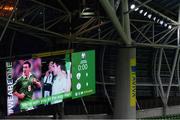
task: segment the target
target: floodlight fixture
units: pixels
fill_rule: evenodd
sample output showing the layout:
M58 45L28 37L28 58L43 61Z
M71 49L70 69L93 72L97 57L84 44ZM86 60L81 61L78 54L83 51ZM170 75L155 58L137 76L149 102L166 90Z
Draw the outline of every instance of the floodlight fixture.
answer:
M135 4L132 4L130 7L130 9L134 9L136 7Z
M169 24L168 29L172 29L172 26L170 25Z
M165 22L164 27L167 27L167 23L166 24Z
M139 12L141 15L143 12L142 8Z
M145 12L144 15L145 17L147 14L147 12Z
M163 25L164 21L162 20L161 19L160 24Z
M154 17L153 19L155 22L156 18L156 17Z
M152 15L153 14L148 14L148 18L151 19Z
M157 24L160 20L161 19L157 19Z
M140 8L135 8L135 10L133 11L138 11L139 9Z

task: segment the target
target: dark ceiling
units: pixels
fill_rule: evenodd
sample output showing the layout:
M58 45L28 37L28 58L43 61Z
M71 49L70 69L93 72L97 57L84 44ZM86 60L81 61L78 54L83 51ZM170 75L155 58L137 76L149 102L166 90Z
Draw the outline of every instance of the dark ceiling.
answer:
M88 44L113 45L118 43L119 35L117 32L108 16L98 0L17 0L17 8L14 14L0 17L0 24L1 26L0 31L1 35L0 46L0 56L6 56L27 53L52 50L57 49L65 48L70 44ZM173 20L176 21L178 20L178 8L180 1L178 0L129 0L129 5L134 4L142 6L139 8L143 8L152 13L157 12L153 14L159 15L166 20L164 16ZM96 14L87 18L83 18L80 14L84 8L89 8ZM121 4L122 0L114 0L110 3L115 5L117 15L120 19ZM143 17L134 12L130 12L130 19L133 20L134 19L145 20L147 19ZM16 0L0 0L1 6L8 4L13 3L14 7L16 4ZM158 28L157 32L161 31L165 28ZM143 26L140 24L134 23L134 25L139 25L138 27ZM170 20L167 20L169 23L170 25ZM3 10L1 7L1 13ZM134 30L132 27L132 31Z

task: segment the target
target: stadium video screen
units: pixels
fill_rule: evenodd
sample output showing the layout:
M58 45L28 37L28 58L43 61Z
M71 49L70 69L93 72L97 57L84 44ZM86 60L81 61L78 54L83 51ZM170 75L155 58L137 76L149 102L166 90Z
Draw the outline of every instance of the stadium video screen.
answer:
M59 55L53 55L55 56L49 55L41 56L41 54L37 55L41 57L33 57L29 59L20 59L12 61L6 61L5 64L6 72L7 94L7 116L15 113L22 112L35 109L39 107L50 105L62 102L63 100L68 98L73 99L81 97L90 95L95 93L95 51L81 51L83 52L71 53L69 58L67 60L65 54Z

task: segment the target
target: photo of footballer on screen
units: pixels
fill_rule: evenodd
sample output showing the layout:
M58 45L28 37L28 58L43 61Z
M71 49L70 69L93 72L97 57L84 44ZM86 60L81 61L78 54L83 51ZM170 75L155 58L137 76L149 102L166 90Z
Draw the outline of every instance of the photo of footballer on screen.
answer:
M13 109L15 110L13 111L20 111L20 106L21 102L25 102L34 99L41 98L41 89L42 85L38 77L37 73L40 73L40 64L39 62L39 67L37 66L33 66L37 64L36 62L38 62L38 59L36 60L31 59L29 60L18 62L22 64L17 64L14 66L13 67L13 71L15 71L19 74L18 75L16 74L17 79L14 79L13 92L13 94L16 98L16 103ZM18 70L15 68L19 68L18 67L22 68L22 71ZM31 108L27 108L29 109L33 109L33 107ZM37 71L34 70L36 69ZM36 67L38 68L35 68Z
M61 59L55 58L57 59L52 59L32 58L34 59L22 60L17 60L13 62L6 62L7 78L6 76L8 94L7 99L8 115L15 113L31 110L35 109L39 107L45 106L58 103L63 101L63 99L70 98L71 96L71 75L71 62L67 62ZM7 84L10 83L12 84Z

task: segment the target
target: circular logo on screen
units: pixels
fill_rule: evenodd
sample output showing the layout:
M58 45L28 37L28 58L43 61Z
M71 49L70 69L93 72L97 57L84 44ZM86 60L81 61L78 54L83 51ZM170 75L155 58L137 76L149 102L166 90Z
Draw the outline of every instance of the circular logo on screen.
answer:
M76 87L79 91L81 88L81 84L79 82L76 86Z
M76 76L77 79L79 80L81 76L81 73L77 73Z

